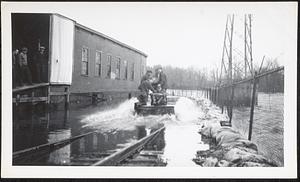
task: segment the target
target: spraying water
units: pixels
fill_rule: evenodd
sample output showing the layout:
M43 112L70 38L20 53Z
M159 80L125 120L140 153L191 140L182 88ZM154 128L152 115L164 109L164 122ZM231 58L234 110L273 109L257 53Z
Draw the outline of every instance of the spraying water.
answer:
M183 123L191 123L189 122L195 123L200 118L198 117L203 117L204 113L201 108L199 108L195 102L189 98L181 97L177 102L175 106L175 114L177 119Z
M198 105L192 100L187 98L182 97L175 103L175 115L158 115L140 116L135 114L134 109L134 104L138 99L134 98L127 100L122 103L117 107L113 109L101 111L95 113L84 117L81 121L84 125L86 127L98 130L105 131L114 129L131 130L137 125L144 125L148 128L153 126L157 124L164 124L165 126L191 123L195 123L200 117L204 117L204 113Z
M174 107L175 111L175 115L159 115L139 116L134 113L134 103L138 100L134 98L121 103L117 108L109 110L97 112L84 118L81 122L85 123L84 127L88 127L97 130L105 131L110 130L134 130L135 126L142 125L147 129L160 125L164 125L166 128L164 135L165 144L163 157L168 164L168 166L192 166L197 165L191 160L194 158L196 150L207 150L209 146L201 141L201 137L198 133L199 125L197 125L201 120L206 121L207 119L214 120L218 120L223 115L216 114L218 108L211 104L211 102L204 98L192 99L184 97L180 97ZM213 111L209 111L211 107Z

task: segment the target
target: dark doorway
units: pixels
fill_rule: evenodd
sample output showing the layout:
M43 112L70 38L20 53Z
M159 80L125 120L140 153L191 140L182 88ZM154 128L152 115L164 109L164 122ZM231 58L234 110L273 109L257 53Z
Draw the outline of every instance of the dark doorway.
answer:
M28 65L32 78L32 82L38 82L38 78L41 77L40 82L49 82L48 75L48 66L49 58L48 54L49 50L49 38L50 18L50 14L23 13L12 13L11 17L12 21L12 47L13 51L17 49L20 51L25 46L28 50L27 57ZM43 59L43 66L37 66L37 58L42 46L46 48L45 49ZM13 79L16 83L18 81L17 79L23 75L17 75L19 74L17 70L13 70ZM17 84L13 84L14 87L19 85ZM17 66L13 66L14 69Z

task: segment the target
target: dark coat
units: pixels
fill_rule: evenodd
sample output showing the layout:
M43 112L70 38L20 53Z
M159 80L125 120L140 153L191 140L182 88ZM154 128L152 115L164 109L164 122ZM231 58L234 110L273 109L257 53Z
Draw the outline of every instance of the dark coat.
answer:
M147 80L148 80L148 79L147 75L143 75L141 79L140 85L143 81Z
M155 91L151 84L148 80L143 80L145 81L142 81L138 88L140 91L147 95L148 95L150 89L152 92L156 92Z
M167 80L167 76L162 72L161 72L158 80L158 84L160 84L162 88L162 89L166 90L168 87Z
M27 56L28 55L22 52L18 54L18 59L17 60L19 65L22 66L28 66Z
M44 65L42 64L47 65L48 64L48 60L46 55L45 54L41 54L39 51L34 57L34 60L36 64L40 64Z

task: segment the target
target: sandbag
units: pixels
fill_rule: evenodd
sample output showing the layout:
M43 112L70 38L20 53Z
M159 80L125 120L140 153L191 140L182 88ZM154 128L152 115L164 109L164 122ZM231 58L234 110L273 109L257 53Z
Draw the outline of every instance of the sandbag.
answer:
M275 162L269 160L262 155L258 153L257 145L251 141L246 139L237 131L230 127L223 127L218 123L207 123L202 126L199 132L202 136L209 137L214 145L210 146L210 149L206 151L198 151L196 156L198 156L194 160L198 165L209 167L214 166L225 167L229 166L234 167L266 167L277 166Z

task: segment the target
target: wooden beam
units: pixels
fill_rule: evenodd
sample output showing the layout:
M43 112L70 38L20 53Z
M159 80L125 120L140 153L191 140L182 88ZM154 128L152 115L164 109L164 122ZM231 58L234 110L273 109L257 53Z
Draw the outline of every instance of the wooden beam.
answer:
M20 97L19 99L15 98L13 98L13 103L19 103L34 102L42 102L47 101L48 97Z
M52 96L63 96L68 95L68 92L50 92L49 95Z
M50 84L48 83L38 83L40 84L27 85L22 87L18 87L13 89L13 92L18 92L26 90L31 89L42 87L47 86Z

